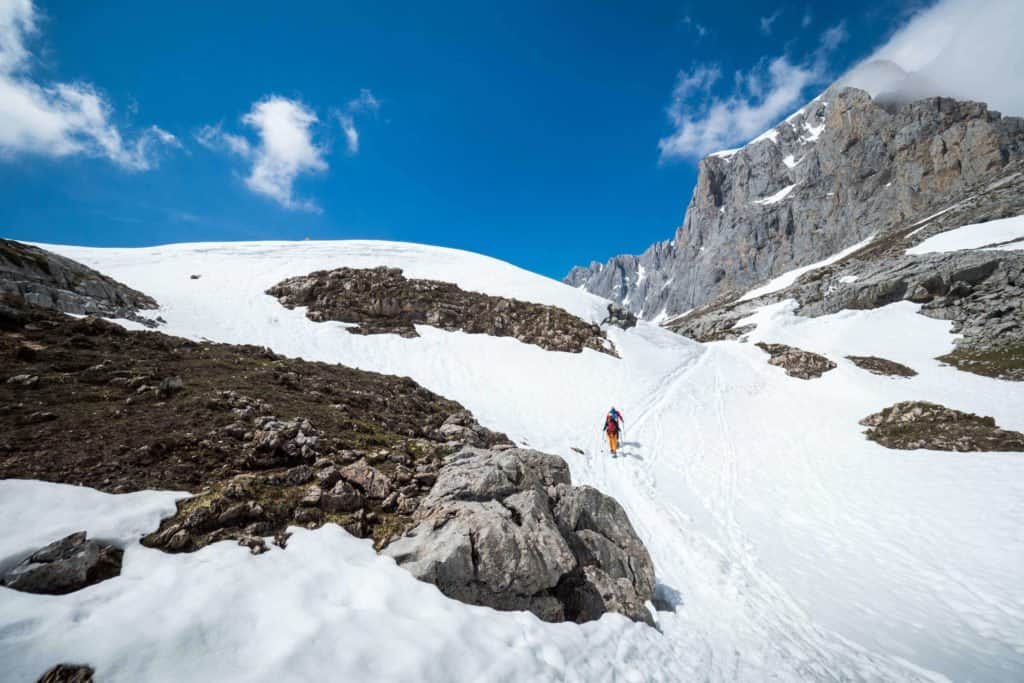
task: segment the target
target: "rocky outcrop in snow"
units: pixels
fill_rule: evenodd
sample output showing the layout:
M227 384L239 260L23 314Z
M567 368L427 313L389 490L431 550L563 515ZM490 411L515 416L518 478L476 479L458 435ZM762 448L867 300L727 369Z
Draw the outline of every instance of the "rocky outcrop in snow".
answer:
M307 317L315 321L331 320L356 324L347 330L356 334L398 334L405 337L418 337L415 324L430 325L444 330L512 337L548 350L580 353L585 348L614 355L614 349L599 326L585 321L557 307L466 291L452 283L406 278L400 269L380 267L371 269L341 268L288 279L269 289L268 293L278 298L288 308L307 306Z
M911 248L936 235L944 234L962 226L1024 214L1024 163L1017 162L1008 167L1006 177L964 191L966 196L952 197L942 213L921 215L834 263L803 274L792 286L746 301L728 295L669 323L669 328L701 341L737 338L751 329L737 324L763 305L788 299L797 301L799 315L814 317L851 309L873 309L904 300L921 305L922 315L952 321L952 332L958 334L956 351L940 359L968 372L1011 380L1024 380L1024 251L1009 249L969 249L936 253L907 253Z
M137 316L139 310L156 308L156 302L151 298L81 264L43 249L13 241L0 239L0 306L7 304L27 304L75 314L93 314L108 317L137 319L145 324L154 325L151 320Z
M899 403L861 420L860 424L870 428L865 432L868 438L888 448L909 450L922 449L962 452L1004 451L1017 452L1024 451L1024 434L1000 429L993 418L963 412L932 403L917 401L908 401Z
M862 90L835 86L775 128L739 150L713 154L700 161L698 180L683 223L672 240L656 244L639 256L622 256L571 271L565 282L620 303L644 317L671 316L712 301L722 295L739 294L779 274L821 260L874 234L883 235L906 224L909 218L941 210L969 188L1001 177L1007 164L1024 155L1024 119L1001 116L980 103L933 98L902 105L875 102Z
M81 531L70 535L34 552L2 576L0 584L10 589L31 593L57 595L73 592L117 576L121 573L123 550L95 540L87 540L86 531Z
M645 603L654 595L654 569L649 555L618 502L592 488L572 486L568 466L562 458L534 451L465 449L447 460L435 485L414 516L418 524L383 550L420 579L437 585L445 594L466 602L507 610L529 610L546 621L590 621L609 611L621 613L634 620L654 623Z
M115 492L161 489L194 491L142 543L169 552L191 552L219 541L232 540L258 554L287 545L290 525L314 528L333 523L381 548L415 526L414 536L429 543L417 552L455 552L445 571L456 571L455 559L466 549L474 589L456 590L457 580L437 582L452 597L505 609L528 609L549 620L591 620L610 610L650 622L644 603L654 595L651 560L618 503L594 490L570 487L568 465L556 456L515 449L507 437L484 428L460 405L430 392L410 379L283 357L257 347L194 342L153 332L135 333L97 317L77 319L23 304L12 317L0 309L0 354L14 364L0 382L0 478L29 478L77 484ZM63 564L42 565L51 555L72 565L58 574L89 573L109 552L80 534L33 555L3 580L11 587L28 590ZM473 547L439 544L431 531L473 529Z
M94 672L91 667L83 665L75 665L61 664L52 668L43 674L37 683L93 683L94 680L93 676Z
M760 342L755 345L770 355L768 363L784 369L788 376L807 380L821 377L824 373L836 368L836 364L825 357L808 351L781 344L772 344Z
M883 376L909 378L917 375L918 373L908 366L886 359L873 356L847 356L847 359L859 367L873 374Z

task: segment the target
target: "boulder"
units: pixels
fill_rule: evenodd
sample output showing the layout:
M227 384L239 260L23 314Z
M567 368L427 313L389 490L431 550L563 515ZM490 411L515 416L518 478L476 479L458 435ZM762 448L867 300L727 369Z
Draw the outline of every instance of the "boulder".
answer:
M72 592L120 575L123 551L111 545L87 539L85 531L81 531L54 542L35 552L4 575L0 583L8 588L30 593L58 595Z
M392 483L389 477L377 469L365 463L355 463L340 469L340 476L345 480L359 487L367 497L375 499L383 499L388 497L392 490Z
M652 560L617 502L593 488L572 486L567 463L556 456L530 450L465 448L445 462L435 483L414 514L416 525L381 551L422 580L434 584L449 597L502 610L526 610L547 621L590 621L611 610L635 620L654 623L644 603L654 596L654 576Z

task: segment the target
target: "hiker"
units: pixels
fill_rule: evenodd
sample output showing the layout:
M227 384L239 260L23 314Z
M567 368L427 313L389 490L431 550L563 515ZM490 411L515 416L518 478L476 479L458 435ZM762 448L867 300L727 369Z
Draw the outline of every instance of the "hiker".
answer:
M606 417L603 431L607 436L612 455L617 455L618 439L620 434L622 415L613 407Z
M613 418L619 428L619 431L622 431L622 424L624 419L621 413L613 406L612 406L609 412L609 416Z

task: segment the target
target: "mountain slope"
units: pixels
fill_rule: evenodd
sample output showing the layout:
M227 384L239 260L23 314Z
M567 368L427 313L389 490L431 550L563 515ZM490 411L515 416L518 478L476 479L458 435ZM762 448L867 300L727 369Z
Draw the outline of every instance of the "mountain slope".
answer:
M219 543L187 556L169 556L131 545L126 553L138 570L61 603L0 592L0 656L26 678L61 660L87 661L110 680L158 680L171 674L289 681L323 674L394 680L858 680L1015 679L1024 674L1024 596L1016 569L1024 544L1019 525L1024 497L1024 461L1019 454L961 454L890 450L865 439L859 420L901 400L924 400L992 417L1005 429L1024 430L1024 385L959 372L934 359L954 347L949 322L919 316L912 302L809 319L796 317L786 302L757 307L752 340L790 344L826 355L838 366L815 381L790 378L753 345L731 341L704 346L645 322L630 330L606 329L621 358L587 349L580 353L552 352L511 339L417 327L418 337L349 334L342 323L315 322L263 292L279 281L328 268L400 267L408 277L454 282L465 290L558 306L593 323L605 318L607 301L485 257L444 249L380 241L177 245L146 249L54 248L156 298L168 333L225 342L265 345L282 354L407 376L472 410L483 425L508 434L514 441L565 456L576 482L595 486L620 500L655 560L661 605L659 632L612 615L586 626L547 625L526 614L502 614L449 601L336 528L297 532L287 550L251 558L245 550ZM174 508L172 492L109 497L88 490L24 482L0 482L0 512L16 532L0 538L0 559L87 521L98 536L133 541ZM626 415L625 456L612 461L601 444L600 418L613 402ZM910 366L919 374L900 381L867 373L844 356L878 356Z
M619 302L647 319L665 319L729 294L738 294L777 275L820 260L873 235L881 235L915 217L923 218L967 196L972 190L1003 175L1007 166L1024 157L1024 119L1001 116L979 103L933 98L903 104L889 95L873 101L867 93L837 84L774 128L739 149L713 153L700 162L698 180L684 220L671 241L654 244L640 256L625 255L570 271L565 282Z

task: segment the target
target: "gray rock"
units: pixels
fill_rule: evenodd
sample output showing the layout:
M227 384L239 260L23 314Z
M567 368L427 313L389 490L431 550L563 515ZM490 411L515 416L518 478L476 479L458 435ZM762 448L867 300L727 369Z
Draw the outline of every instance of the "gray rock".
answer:
M505 610L527 610L548 621L588 621L612 610L651 624L651 617L643 604L653 596L654 578L652 561L621 508L614 500L589 487L572 488L567 464L559 457L523 449L488 450L467 448L451 457L440 471L437 481L415 512L416 526L382 550L420 579L436 584L444 594L459 600Z
M323 493L320 499L320 506L324 511L338 513L353 512L363 507L364 501L364 496L345 480L339 480L333 487L330 492Z
M113 546L86 538L86 532L81 531L56 541L32 554L4 575L0 583L6 587L24 592L55 595L73 592L116 576L120 574L123 551Z
M655 244L639 256L626 255L572 270L564 281L611 300L645 318L676 315L726 296L737 295L784 272L819 261L874 234L886 234L906 223L911 216L927 216L950 206L969 189L995 181L1024 156L1024 127L1020 118L1002 117L982 104L934 97L904 104L872 101L865 92L836 85L774 129L774 139L765 137L729 155L710 155L700 162L698 181L683 221L672 240ZM792 188L783 199L766 201L785 188Z
M1007 175L998 181L970 188L963 197L950 197L951 208L938 216L928 214L914 217L894 231L833 264L804 274L790 287L746 302L727 296L668 323L669 328L704 342L742 336L735 323L765 304L791 299L797 301L799 315L814 317L851 309L871 309L903 301L918 303L922 315L952 322L951 331L958 335L956 351L939 359L965 371L1008 380L1024 381L1024 251L980 249L910 255L905 250L933 236L970 224L1024 214L1024 162L1016 162L1007 168Z
M807 380L820 377L825 373L837 367L835 363L823 356L800 349L781 344L770 344L762 342L755 344L770 355L769 364L783 368L788 376Z
M153 321L138 315L138 311L156 308L156 302L151 298L81 264L40 248L0 238L0 302L7 298L17 305L27 304L73 314L133 319L148 326L156 326Z
M85 665L80 665L60 664L48 670L38 679L38 683L93 683L94 670L90 667Z
M364 463L356 463L341 468L340 473L342 478L359 487L367 497L377 499L385 499L391 493L393 486L389 477L377 469Z
M961 452L984 452L997 451L1024 452L1024 433L1000 429L993 418L959 411L936 404L920 401L904 401L862 419L859 423L869 428L865 433L868 438L888 448L909 450L920 449Z

